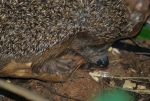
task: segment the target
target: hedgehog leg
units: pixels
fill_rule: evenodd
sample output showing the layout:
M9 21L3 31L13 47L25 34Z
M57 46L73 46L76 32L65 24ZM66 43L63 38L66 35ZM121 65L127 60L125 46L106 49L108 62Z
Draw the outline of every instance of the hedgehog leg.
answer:
M49 60L47 61L43 64L42 69L44 72L52 74L58 72L56 73L63 74L67 71L68 71L73 68L75 68L75 66L71 65L73 66L69 65L69 64L75 60L69 59L58 59L60 58L53 60Z
M54 74L55 73L63 74L67 72L72 69L76 68L76 67L81 64L79 64L80 60L82 60L84 59L79 56L74 54L68 54L70 53L66 54L58 58L46 60L41 66L32 67L32 70L34 74L38 75L44 73Z

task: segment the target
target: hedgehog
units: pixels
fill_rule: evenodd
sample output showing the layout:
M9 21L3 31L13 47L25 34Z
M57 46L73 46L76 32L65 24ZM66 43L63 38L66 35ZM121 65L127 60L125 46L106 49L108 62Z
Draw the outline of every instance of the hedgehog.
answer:
M102 68L107 66L109 62L108 61L107 51L110 46L117 40L124 38L132 37L138 33L147 16L146 13L148 9L142 9L143 6L148 8L149 0L145 1L139 0L134 0L137 4L133 6L133 2L132 5L129 0L5 0L1 0L0 3L0 69L3 69L6 65L12 61L20 62L23 63L32 62L32 68L33 72L38 74L38 69L42 70L47 73L53 73L58 72L62 74L71 69L73 67L66 65L72 60L63 60L58 57L62 56L65 53L73 52L78 54L83 57L89 62L97 65ZM146 1L148 3L142 3Z

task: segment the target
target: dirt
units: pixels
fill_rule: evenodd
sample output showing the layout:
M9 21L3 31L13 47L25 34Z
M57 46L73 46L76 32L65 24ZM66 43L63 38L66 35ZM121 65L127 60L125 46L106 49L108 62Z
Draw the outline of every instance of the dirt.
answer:
M54 83L31 79L21 79L3 78L3 79L10 82L23 87L29 90L38 94L44 98L48 99L51 101L90 101L90 99L94 97L94 96L102 91L102 86L108 86L104 82L103 85L100 83L95 81L89 74L90 71L93 71L93 69L79 69L64 83ZM121 41L117 42L113 45L113 50L109 52L109 59L110 63L107 69L103 70L102 71L110 73L111 75L123 77L150 77L150 64L149 66L150 59L149 55L150 53L146 55L139 55L134 54L140 50L133 50L132 52L132 48L135 49L136 45L128 39ZM4 94L2 90L1 92L0 101L27 101L23 98L21 98L15 95L9 96L13 93L6 93ZM144 51L146 48L146 52L148 51L147 47L148 48L150 49L150 41L142 40L136 40L137 43L138 41L138 45L142 46L141 50ZM114 47L117 47L117 49L120 53L115 52L115 48ZM121 47L118 46L120 42L124 42L121 45ZM129 46L132 45L134 46Z

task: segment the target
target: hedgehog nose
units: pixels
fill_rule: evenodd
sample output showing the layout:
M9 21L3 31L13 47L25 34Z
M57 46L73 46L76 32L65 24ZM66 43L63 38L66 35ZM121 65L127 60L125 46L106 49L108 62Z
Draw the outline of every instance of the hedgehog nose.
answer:
M99 67L103 69L107 67L109 64L108 56L107 56L103 58L100 58L96 63Z

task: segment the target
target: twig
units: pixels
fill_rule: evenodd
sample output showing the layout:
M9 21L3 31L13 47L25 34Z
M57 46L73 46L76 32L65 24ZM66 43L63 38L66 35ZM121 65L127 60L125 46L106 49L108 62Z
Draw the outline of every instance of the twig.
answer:
M139 52L135 52L135 54L140 55L150 55L150 53Z
M150 79L150 77L112 77L110 78L121 79Z
M129 39L137 46L141 48L143 47L139 45L134 39L130 37Z
M0 79L0 88L2 88L9 91L21 96L29 100L34 101L50 101L48 100L43 98L38 95L31 92L26 89L16 85L9 83L5 82L5 81Z
M119 59L115 60L109 62L111 63L118 62L125 60L123 59Z

